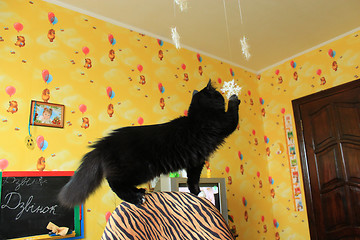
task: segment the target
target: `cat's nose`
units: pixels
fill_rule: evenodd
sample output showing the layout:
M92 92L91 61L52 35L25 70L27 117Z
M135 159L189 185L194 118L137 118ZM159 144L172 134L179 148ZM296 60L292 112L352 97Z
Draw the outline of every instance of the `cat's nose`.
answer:
M192 96L193 96L199 92L196 90L194 90Z

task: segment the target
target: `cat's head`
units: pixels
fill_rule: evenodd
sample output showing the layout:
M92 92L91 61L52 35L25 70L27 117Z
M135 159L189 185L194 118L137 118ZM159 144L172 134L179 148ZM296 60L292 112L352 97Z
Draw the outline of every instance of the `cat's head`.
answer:
M204 114L208 115L216 113L225 112L225 102L224 98L221 93L216 90L212 85L210 79L207 85L207 86L200 91L198 91L194 90L190 106L188 112L188 116L190 116L196 114Z

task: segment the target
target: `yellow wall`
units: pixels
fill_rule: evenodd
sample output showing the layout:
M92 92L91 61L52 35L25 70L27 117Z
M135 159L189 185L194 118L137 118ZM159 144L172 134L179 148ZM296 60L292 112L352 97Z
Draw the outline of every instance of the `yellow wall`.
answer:
M284 156L278 155L274 152L278 149L279 143L286 146L285 134L283 124L281 109L285 108L285 114L291 114L293 117L292 100L351 81L358 79L360 74L358 66L360 59L359 53L360 47L360 41L359 32L355 32L338 40L332 42L263 72L259 81L259 92L266 102L265 106L264 131L270 139L269 143L270 147L271 153L267 160L268 161L269 175L276 176L275 180L276 184L275 189L276 194L273 200L273 211L274 217L279 223L279 232L282 239L309 239L307 223L306 209L302 212L297 212L293 211L294 207L291 195L291 183L288 159ZM338 64L337 68L332 68L334 60ZM294 80L294 72L296 71L298 75L298 79ZM291 65L291 60L296 63L295 69ZM330 56L331 50L336 52L334 56ZM302 187L303 201L305 201L304 190ZM326 83L321 81L322 76L325 78ZM283 82L279 81L279 77L282 77ZM295 134L295 142L297 142L297 138Z
M116 128L131 125L139 125L138 118L142 117L145 124L161 123L182 115L188 107L193 89L203 89L210 77L219 89L225 81L234 80L244 89L240 97L243 101L240 107L240 128L230 137L225 145L211 158L210 165L213 177L232 177L232 184L228 184L228 205L233 221L230 226L241 236L253 236L262 227L257 225L261 215L265 216L265 222L269 227L269 233L273 232L271 225L272 218L271 201L267 183L261 190L253 177L259 170L262 178L266 179L268 174L263 149L265 144L261 143L256 147L248 147L253 138L248 135L255 128L260 139L262 135L262 119L257 113L259 108L256 75L202 55L202 62L197 61L197 53L183 49L177 50L173 44L165 42L161 47L155 39L43 1L0 0L0 31L0 82L0 106L2 106L0 128L0 159L6 159L10 162L7 170L37 170L36 161L43 156L46 160L45 171L60 170L75 170L91 143ZM48 147L43 151L37 148L30 150L26 148L25 137L29 135L28 126L31 100L42 101L42 92L47 87L50 91L50 103L65 104L65 125L63 129L34 126L29 127L31 133L35 138L41 134L48 143ZM120 201L104 182L103 187L93 196L89 198L85 205L85 228L86 239L99 239L105 225L105 214L112 211ZM8 112L9 101L17 101L18 111L14 113ZM42 72L46 68L53 78L48 84L42 78ZM54 26L48 21L48 12L53 12L58 21ZM25 47L20 47L15 45L18 36L25 36ZM82 126L82 117L89 117L90 127L85 130ZM56 31L55 39L51 43L47 35L50 28ZM116 96L111 100L107 95L106 90L110 85ZM250 106L249 99L244 93L251 90L255 105ZM10 97L5 90L9 86L16 88L16 93ZM111 102L114 106L114 113L111 118L107 112L107 107ZM86 57L92 61L92 67L88 69L84 67ZM80 103L87 105L87 110L83 115L79 110ZM13 27L16 22L23 24L23 29L19 32ZM108 39L109 34L113 35L116 41L116 45L111 45ZM108 55L111 49L115 49L115 58L112 62ZM253 193L253 183L265 199ZM246 208L250 216L246 225L243 215ZM85 57L82 49L86 45L90 51ZM145 75L145 85L140 84L140 75ZM160 106L160 98L164 98L165 102L164 110ZM244 165L244 176L239 172L240 164ZM159 90L159 82L166 89L162 94ZM240 199L246 197L247 207L243 206ZM161 48L163 52L163 59L159 60L158 53ZM184 81L184 73L188 73L190 80ZM136 68L140 63L143 67L142 73ZM235 72L234 78L230 73L230 67ZM239 150L243 155L243 161L238 156ZM200 65L203 69L203 75L198 70ZM186 64L186 70L182 69L182 64Z
M131 125L139 125L138 118L142 117L145 124L162 123L184 114L190 102L192 90L204 87L210 77L219 89L225 81L234 80L242 87L239 129L227 139L227 143L210 158L211 177L223 177L227 179L230 226L239 239L274 239L277 231L282 239L309 239L306 211L296 212L293 206L288 158L285 150L277 155L280 146L286 146L281 109L285 107L285 114L292 113L290 100L355 79L359 71L355 63L359 58L355 51L359 48L358 39L354 34L314 51L294 59L299 77L297 81L292 79L293 69L288 62L264 72L260 77L236 67L202 55L202 63L197 60L197 53L182 49L178 50L170 43L164 42L161 47L155 39L46 2L17 0L0 0L0 105L2 109L0 113L0 158L9 160L8 170L37 170L36 161L43 156L46 160L45 171L60 170L75 170L91 143L116 128ZM35 138L41 134L49 144L43 152L37 148L30 150L25 146L25 137L29 136L28 127L31 100L42 101L42 92L46 87L50 90L50 102L65 105L65 125L63 129L31 126L30 131ZM112 211L120 201L105 183L85 204L85 239L99 239L106 223L105 214ZM330 47L337 52L334 58L340 64L337 72L331 69L332 59L326 54ZM51 83L44 83L41 72L46 68L53 77ZM18 111L14 113L8 112L10 100L18 103ZM327 81L326 85L321 85L316 70L320 68ZM56 30L56 37L51 43L47 36L49 28ZM58 21L55 25L48 21L48 12L53 12ZM15 45L18 36L25 36L25 47ZM82 126L82 117L89 117L90 127L85 130ZM106 88L110 86L115 93L113 100L107 96ZM16 93L10 97L5 90L9 86L15 87ZM111 118L107 112L107 107L111 102L114 106L114 113ZM84 67L86 57L92 59L92 67L88 69ZM117 43L112 46L107 38L110 33L115 37ZM17 21L24 26L20 33L13 27ZM108 55L111 48L115 50L115 58L112 62ZM278 85L276 68L285 81ZM87 110L83 115L79 109L80 104L87 105ZM165 99L165 109L160 108L160 97ZM145 75L146 84L140 84L140 75ZM159 82L166 88L162 94L159 90ZM85 46L90 50L86 56L81 49ZM163 60L158 57L159 49L163 51ZM188 73L190 80L184 81L184 73ZM270 193L272 187L276 191L273 199ZM140 63L143 67L142 73L136 68ZM270 175L274 180L273 185L268 181ZM235 72L234 78L230 73L230 67ZM274 218L279 224L277 228L273 223ZM270 150L270 156L265 152L268 146ZM203 75L198 70L200 65L203 69ZM264 140L264 135L269 138L268 144ZM260 111L265 108L265 117ZM206 169L202 174L206 178ZM183 71L182 64L187 66ZM265 100L261 105L260 98Z

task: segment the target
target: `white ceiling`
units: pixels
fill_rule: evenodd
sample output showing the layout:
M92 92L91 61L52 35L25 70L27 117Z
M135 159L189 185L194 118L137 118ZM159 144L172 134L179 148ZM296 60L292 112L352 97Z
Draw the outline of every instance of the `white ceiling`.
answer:
M180 37L181 47L233 64L251 72L258 73L270 67L332 40L359 29L360 25L360 0L187 0L187 10L182 12L173 0L45 0L50 2L145 34L172 43L171 32L171 27L176 27ZM245 34L251 56L247 61L241 51L240 40Z

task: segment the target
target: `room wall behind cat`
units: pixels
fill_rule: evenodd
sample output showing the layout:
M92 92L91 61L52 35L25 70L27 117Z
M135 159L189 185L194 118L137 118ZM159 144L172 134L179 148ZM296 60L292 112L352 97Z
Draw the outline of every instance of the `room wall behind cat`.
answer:
M359 30L345 37L322 46L309 52L289 60L278 66L269 69L262 73L259 82L259 93L266 103L263 106L265 114L263 117L264 123L264 130L269 140L268 146L270 151L268 158L269 174L273 178L274 182L271 187L275 191L275 195L273 199L273 206L274 218L279 224L278 230L282 239L310 239L308 231L307 213L305 201L305 197L296 132L291 101L298 98L358 79L360 75L360 71L358 66L360 59L360 45ZM285 134L284 123L284 116L290 116L291 120L290 125L294 127L293 138L295 145L295 158L297 162L298 178L296 177L296 167L292 167L295 171L295 175L292 175L289 169L291 165L289 158L287 147L287 141L288 135ZM300 191L293 195L293 182L299 180ZM293 196L302 201L303 211L297 211L299 206L294 200Z
M173 44L149 37L133 31L42 1L0 0L1 10L0 21L3 27L0 31L0 89L4 89L0 96L0 101L3 111L0 111L0 130L2 137L0 141L0 159L7 159L10 165L4 170L37 170L45 167L44 171L65 170L74 170L78 167L81 157L88 151L91 144L115 128L132 125L136 126L165 122L182 115L186 114L193 90L203 88L211 77L215 86L220 89L225 81L234 80L242 89L240 96L239 127L227 140L225 144L210 158L211 177L224 177L227 181L228 193L229 223L234 234L242 238L274 236L276 230L271 227L273 217L271 197L269 191L267 160L265 150L265 143L261 140L264 135L260 96L258 92L258 80L255 74L208 57L183 49L177 50ZM86 239L99 239L106 223L105 217L107 212L112 212L120 201L104 182L102 187L85 204L85 230ZM62 104L65 106L65 117L64 128L29 126L31 100ZM28 150L24 139L30 134L35 138L42 135L47 143L47 148ZM37 166L38 158L45 157L45 166ZM264 225L268 226L268 232L259 231ZM259 226L259 221L263 216L265 221ZM50 94L44 93L45 88L49 90ZM206 168L202 176L207 177ZM259 185L261 179L263 184Z
M201 89L210 77L219 90L225 82L233 79L242 87L239 128L211 158L209 167L212 177L226 177L228 190L229 223L232 230L241 239L273 239L278 232L282 239L309 239L305 201L302 195L304 211L296 211L293 199L292 186L283 120L285 115L292 114L291 100L356 79L359 75L359 41L358 32L290 60L266 71L259 76L236 67L184 49L177 50L173 45L91 17L41 1L0 0L1 13L0 46L0 101L2 108L0 112L0 159L7 159L10 165L4 170L38 170L37 161L42 156L46 159L45 171L60 170L76 170L81 158L89 149L89 145L115 128L131 125L161 123L185 114L194 89ZM104 182L103 187L92 196L85 204L86 239L99 239L105 225L105 214L113 210L120 202ZM49 102L65 105L65 125L63 129L28 125L31 100L43 101L49 97ZM30 150L25 146L25 137L30 134L35 138L42 135L48 144L47 148ZM51 23L48 18L50 11L57 17L57 23ZM44 70L48 70L51 77L43 77ZM45 88L50 89L50 95L42 94ZM336 70L331 66L335 60L338 66ZM337 53L333 56L329 56L329 49ZM55 36L49 33L50 28L55 30ZM300 184L302 184L301 171L299 167ZM201 176L207 177L207 168ZM295 133L295 146L298 153Z

